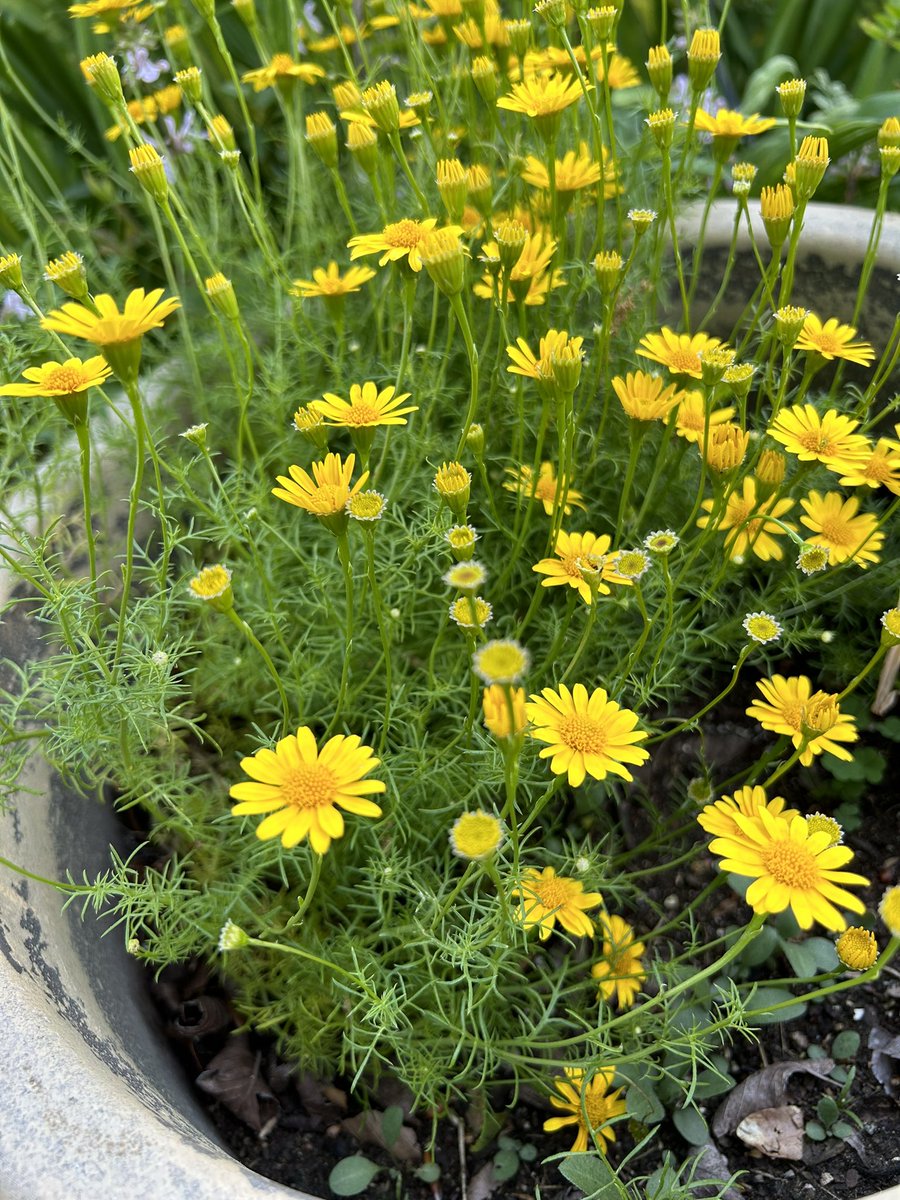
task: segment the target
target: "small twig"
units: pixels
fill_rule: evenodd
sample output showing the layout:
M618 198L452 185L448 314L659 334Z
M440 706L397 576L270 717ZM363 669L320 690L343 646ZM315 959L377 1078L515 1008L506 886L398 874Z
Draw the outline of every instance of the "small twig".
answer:
M452 1112L448 1112L448 1118L456 1128L459 1162L460 1200L467 1200L466 1148L465 1143L465 1128L462 1119Z

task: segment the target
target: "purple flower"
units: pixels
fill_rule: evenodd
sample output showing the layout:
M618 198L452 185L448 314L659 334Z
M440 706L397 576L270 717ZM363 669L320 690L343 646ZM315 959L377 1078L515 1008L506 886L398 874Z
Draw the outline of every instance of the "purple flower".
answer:
M144 46L137 46L133 49L125 52L126 72L133 80L148 84L155 83L160 77L163 71L169 70L169 62L164 59L152 61L149 52Z
M14 320L21 321L27 320L33 315L27 305L15 291L7 290L0 305L0 325Z

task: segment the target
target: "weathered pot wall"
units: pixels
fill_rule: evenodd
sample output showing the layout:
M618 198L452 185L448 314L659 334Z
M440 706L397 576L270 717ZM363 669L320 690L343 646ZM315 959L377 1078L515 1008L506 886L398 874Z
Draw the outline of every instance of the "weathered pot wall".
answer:
M834 316L848 323L852 316L860 272L871 228L872 212L829 204L812 204L807 210L796 263L793 303L804 304L823 319ZM884 349L900 305L900 214L888 213L885 217L876 266L873 271L858 322L861 336L872 342L879 354ZM733 229L736 204L734 200L719 200L711 205L698 284L692 310L694 322L701 321L724 276ZM716 333L727 332L739 318L759 275L744 218L738 236L732 281L719 306L714 323ZM679 237L689 246L696 237L703 206L692 205L678 220ZM770 251L757 200L748 202L756 241L764 263L768 263ZM686 269L691 265L688 251Z

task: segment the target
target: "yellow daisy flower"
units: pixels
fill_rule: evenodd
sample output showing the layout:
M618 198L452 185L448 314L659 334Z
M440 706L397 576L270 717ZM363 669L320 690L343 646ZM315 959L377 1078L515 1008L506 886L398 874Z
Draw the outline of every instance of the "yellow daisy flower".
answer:
M480 861L490 857L502 844L504 837L504 826L502 821L494 815L481 810L464 813L454 822L449 837L453 853L462 858L472 861Z
M878 945L874 934L862 927L850 927L843 932L837 940L835 947L838 957L842 964L852 970L863 971L874 965L878 957Z
M596 65L596 80L601 83L606 82L610 90L622 90L638 86L641 82L640 75L630 60L617 52L609 54L608 63L608 69L605 76L602 58L598 58Z
M873 488L883 486L893 494L900 494L900 444L891 439L879 438L874 448L867 444L865 450L846 456L841 455L829 464L830 469L841 475L839 482L847 486L867 486Z
M525 115L535 120L540 131L546 135L556 131L562 112L582 98L581 86L576 79L555 73L543 75L532 75L513 85L510 93L497 99L497 107Z
M253 781L238 783L230 788L229 796L240 802L232 807L232 815L268 814L256 829L257 837L264 840L280 836L283 847L290 849L308 837L312 850L319 855L327 852L333 840L343 836L345 825L341 809L359 816L376 818L382 815L381 808L365 796L386 792L385 782L365 778L380 762L371 747L363 745L359 736L334 735L319 751L312 729L304 726L296 734L281 738L273 750L264 748L241 760L241 769Z
M720 339L711 337L702 331L693 335L676 333L668 327L663 327L659 333L646 334L641 340L636 353L641 356L664 365L674 374L684 375L699 379L702 377L701 354L705 351L721 345Z
M163 288L147 292L141 287L129 293L122 313L111 295L99 294L93 298L97 313L76 302L65 303L60 309L52 310L41 322L43 328L63 335L77 337L104 348L138 341L145 333L162 326L166 318L181 305L178 298L172 296L162 300Z
M641 960L646 948L644 943L635 940L633 928L621 917L614 915L601 915L600 925L603 936L603 959L592 966L591 974L598 982L600 996L608 1002L614 995L619 1009L624 1009L632 1006L647 975Z
M591 936L594 931L594 923L585 911L603 904L601 893L584 893L582 883L574 879L556 875L554 868L548 866L541 870L529 868L523 873L521 886L512 890L511 896L520 900L516 913L517 920L528 930L538 927L540 940L547 940L557 921L568 932L576 937Z
M838 358L864 366L870 365L876 356L874 348L867 341L853 341L857 332L856 328L841 323L835 318L828 319L824 324L814 313L808 313L798 339L795 345L796 350L816 352L829 361Z
M323 521L332 530L338 532L346 528L349 519L345 510L348 500L363 488L370 473L365 471L351 488L350 483L355 463L355 455L351 453L343 463L340 454L329 453L324 461L312 463L313 478L299 466L291 465L288 469L290 477L278 476L277 481L282 486L272 489L272 494L292 505L302 508Z
M375 382L368 381L362 384L351 384L349 401L331 393L325 393L323 400L313 400L310 406L320 413L330 426L361 428L406 425L406 414L419 410L417 406L398 407L409 397L409 393L396 395L394 386L388 386L379 391Z
M556 363L558 359L574 358L580 361L582 354L583 338L570 336L565 330L550 329L540 340L538 355L533 352L524 338L518 337L515 346L507 346L507 353L512 362L507 371L536 381L541 392L550 393L557 383L557 370Z
M325 70L316 64L295 62L288 53L275 53L267 64L246 73L241 77L242 82L251 84L256 93L282 83L290 83L298 79L307 84L312 84L325 77Z
M699 390L687 391L679 404L676 416L676 434L688 441L702 446L706 424L705 413L705 394ZM728 407L721 409L711 410L708 423L710 430L717 425L727 422L733 417L736 411L734 407Z
M313 269L313 280L298 279L293 281L293 285L290 290L291 294L302 298L323 297L343 297L349 294L358 292L365 283L375 277L376 272L368 267L352 267L342 276L335 261L331 261L325 269L319 268Z
M485 726L494 737L501 739L517 736L523 732L528 723L524 688L494 684L483 689L483 710Z
M602 1068L593 1072L586 1083L585 1074L580 1068L565 1067L565 1079L558 1079L555 1083L559 1096L550 1095L550 1104L569 1115L547 1119L542 1126L545 1132L553 1132L567 1126L577 1126L577 1131L571 1152L584 1152L593 1144L605 1154L607 1142L615 1142L615 1131L607 1122L626 1113L626 1102L622 1097L623 1088L611 1091L615 1073L612 1067Z
M625 377L617 376L612 379L612 386L625 412L630 418L640 421L665 420L672 408L681 403L685 399L686 393L678 390L675 383L665 388L661 376L638 371L627 373Z
M405 259L411 269L417 273L423 266L419 252L424 238L437 226L437 219L431 218L420 221L415 219L405 218L399 221L388 224L380 233L364 234L352 237L348 243L352 261L370 254L380 254L379 267L391 262L398 262ZM446 226L447 231L458 235L463 232L460 226Z
M873 513L858 514L859 502L854 496L846 499L838 492L830 492L824 495L812 490L808 496L800 501L806 514L800 521L814 533L806 542L829 549L829 565L835 565L850 559L862 568L866 568L870 562L878 562L885 534L877 529L878 517Z
M506 301L515 303L521 299L526 306L538 306L545 302L549 290L564 286L563 274L559 269L550 270L550 264L558 243L541 229L528 235L518 259L510 272L506 292ZM473 288L474 294L481 298L494 299L499 291L499 284L488 271ZM482 245L481 259L490 262L499 262L500 257L498 243L492 241Z
M563 481L557 480L553 464L545 460L540 467L538 479L534 480L531 466L523 465L517 468L506 468L506 473L513 476L513 481L503 483L504 489L520 494L542 503L547 516L552 516L558 487L562 487L564 495L563 504L564 515L571 515L573 505L585 510L582 494Z
M626 764L641 766L649 757L649 752L636 744L648 736L647 732L637 729L638 715L609 699L605 689L596 689L589 695L584 685L579 683L571 690L563 683L558 690L544 688L540 695L532 695L526 710L533 727L529 735L536 740L549 743L540 753L540 758L549 758L553 774L567 774L569 786L579 787L588 775L601 781L611 773L631 782L633 777Z
M771 815L790 820L799 813L794 810L785 808L786 802L784 798L779 796L768 799L764 788L757 785L742 787L732 794L705 806L697 817L698 823L705 832L715 837L741 838L742 834L734 819L735 814L751 817L758 817L760 809L765 808Z
M760 561L779 560L783 559L783 549L775 539L785 535L785 529L768 518L782 519L794 507L794 501L788 498L777 499L774 495L765 500L758 500L756 478L749 476L743 479L741 492L736 489L729 494L724 513L718 525L718 532L726 532L725 549L731 559L743 559L749 549ZM698 526L705 529L711 517L704 516L697 519ZM708 512L712 512L713 500L705 500L702 507ZM797 528L791 522L782 522L792 529Z
M900 886L893 886L886 890L878 906L879 915L892 936L900 939Z
M531 568L534 572L547 576L542 582L543 587L563 586L567 585L577 590L582 600L588 605L593 604L593 594L590 582L585 576L584 569L592 565L600 573L595 585L598 594L607 595L611 590L605 581L626 585L631 582L616 573L609 550L612 539L607 535L598 535L588 531L582 533L559 531L555 547L555 557L542 559Z
M713 116L702 109L698 109L695 119L695 126L697 130L710 133L715 139L726 139L735 143L743 137L758 135L776 126L775 118L761 118L757 112L749 116L721 107Z
M859 739L853 715L841 713L835 697L820 690L813 693L810 680L805 676L785 677L777 673L770 678L759 680L757 684L763 700L756 700L746 710L746 715L756 719L764 729L790 737L795 749L804 748L799 760L803 766L810 766L814 756L827 752L845 761L852 761L852 754L840 743L852 743Z
M594 186L604 179L604 198L612 198L620 191L612 164L602 166L592 158L586 143L581 142L578 152L568 150L562 158L555 161L556 175L556 189L565 210L577 191ZM524 168L521 174L523 181L540 190L549 191L550 187L548 166L540 159L530 155L525 158Z
M747 903L759 914L779 913L790 907L801 929L809 929L815 920L832 931L845 930L847 923L838 907L857 913L865 912L864 902L840 885L867 886L869 882L865 877L841 870L855 855L848 847L831 845L826 832L810 833L806 819L796 815L790 820L771 814L763 807L755 818L737 815L733 818L744 836L739 840L728 837L715 838L710 845L711 851L721 857L720 869L753 880L746 893Z
M811 404L791 406L781 411L767 431L770 437L783 445L788 452L795 455L802 461L818 461L830 467L834 459L848 457L865 451L869 446L868 438L853 432L860 425L858 421L838 413L836 409L830 409L821 416Z
M106 381L112 371L103 357L97 356L83 361L77 358L70 358L63 363L48 361L37 367L26 368L23 372L23 378L29 382L12 383L0 386L0 395L19 397L41 396L50 398L69 396L81 393Z

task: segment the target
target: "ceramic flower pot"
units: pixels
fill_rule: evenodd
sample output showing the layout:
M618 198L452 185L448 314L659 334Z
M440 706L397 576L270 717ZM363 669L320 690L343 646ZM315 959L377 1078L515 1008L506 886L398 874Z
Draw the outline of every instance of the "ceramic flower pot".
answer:
M796 265L793 302L809 308L824 320L832 316L849 323L853 314L859 277L872 225L872 211L839 205L811 203L807 208ZM877 257L858 321L860 336L871 342L879 354L884 349L900 307L900 213L886 213ZM692 308L694 321L701 321L718 289L726 268L734 224L736 201L722 199L712 204L707 224L699 279ZM740 316L759 276L745 220L741 222L731 279L718 308L710 330L718 335L727 334ZM692 246L698 235L703 206L694 205L685 211L678 224L682 248ZM757 200L748 202L756 241L764 263L769 262L769 247ZM684 269L690 268L690 253L688 249ZM671 312L676 320L680 307Z
M241 1166L219 1142L164 1039L139 966L126 954L120 933L102 938L103 922L72 907L62 913L58 892L0 866L0 1054L7 1070L0 1108L0 1195L6 1200L93 1200L105 1194L114 1200L134 1194L144 1200L241 1200L252 1197L305 1197ZM70 792L35 753L10 812L0 817L0 855L33 873L58 879L102 872L118 830L113 813ZM810 206L798 265L796 298L823 315L849 319L872 216L868 212L831 206ZM877 267L860 321L861 333L881 348L893 323L900 291L900 216L887 216ZM15 674L4 661L23 662L40 652L39 628L24 604L7 613L0 624L0 685L15 688ZM724 270L733 221L734 204L727 201L712 206L697 306L708 303ZM722 303L721 320L728 324L738 315L746 294L736 271L735 286ZM754 272L746 231L738 243L738 254ZM12 577L0 571L0 604L8 597ZM700 219L697 211L684 217L686 242ZM900 1186L878 1193L882 1200L900 1200Z

